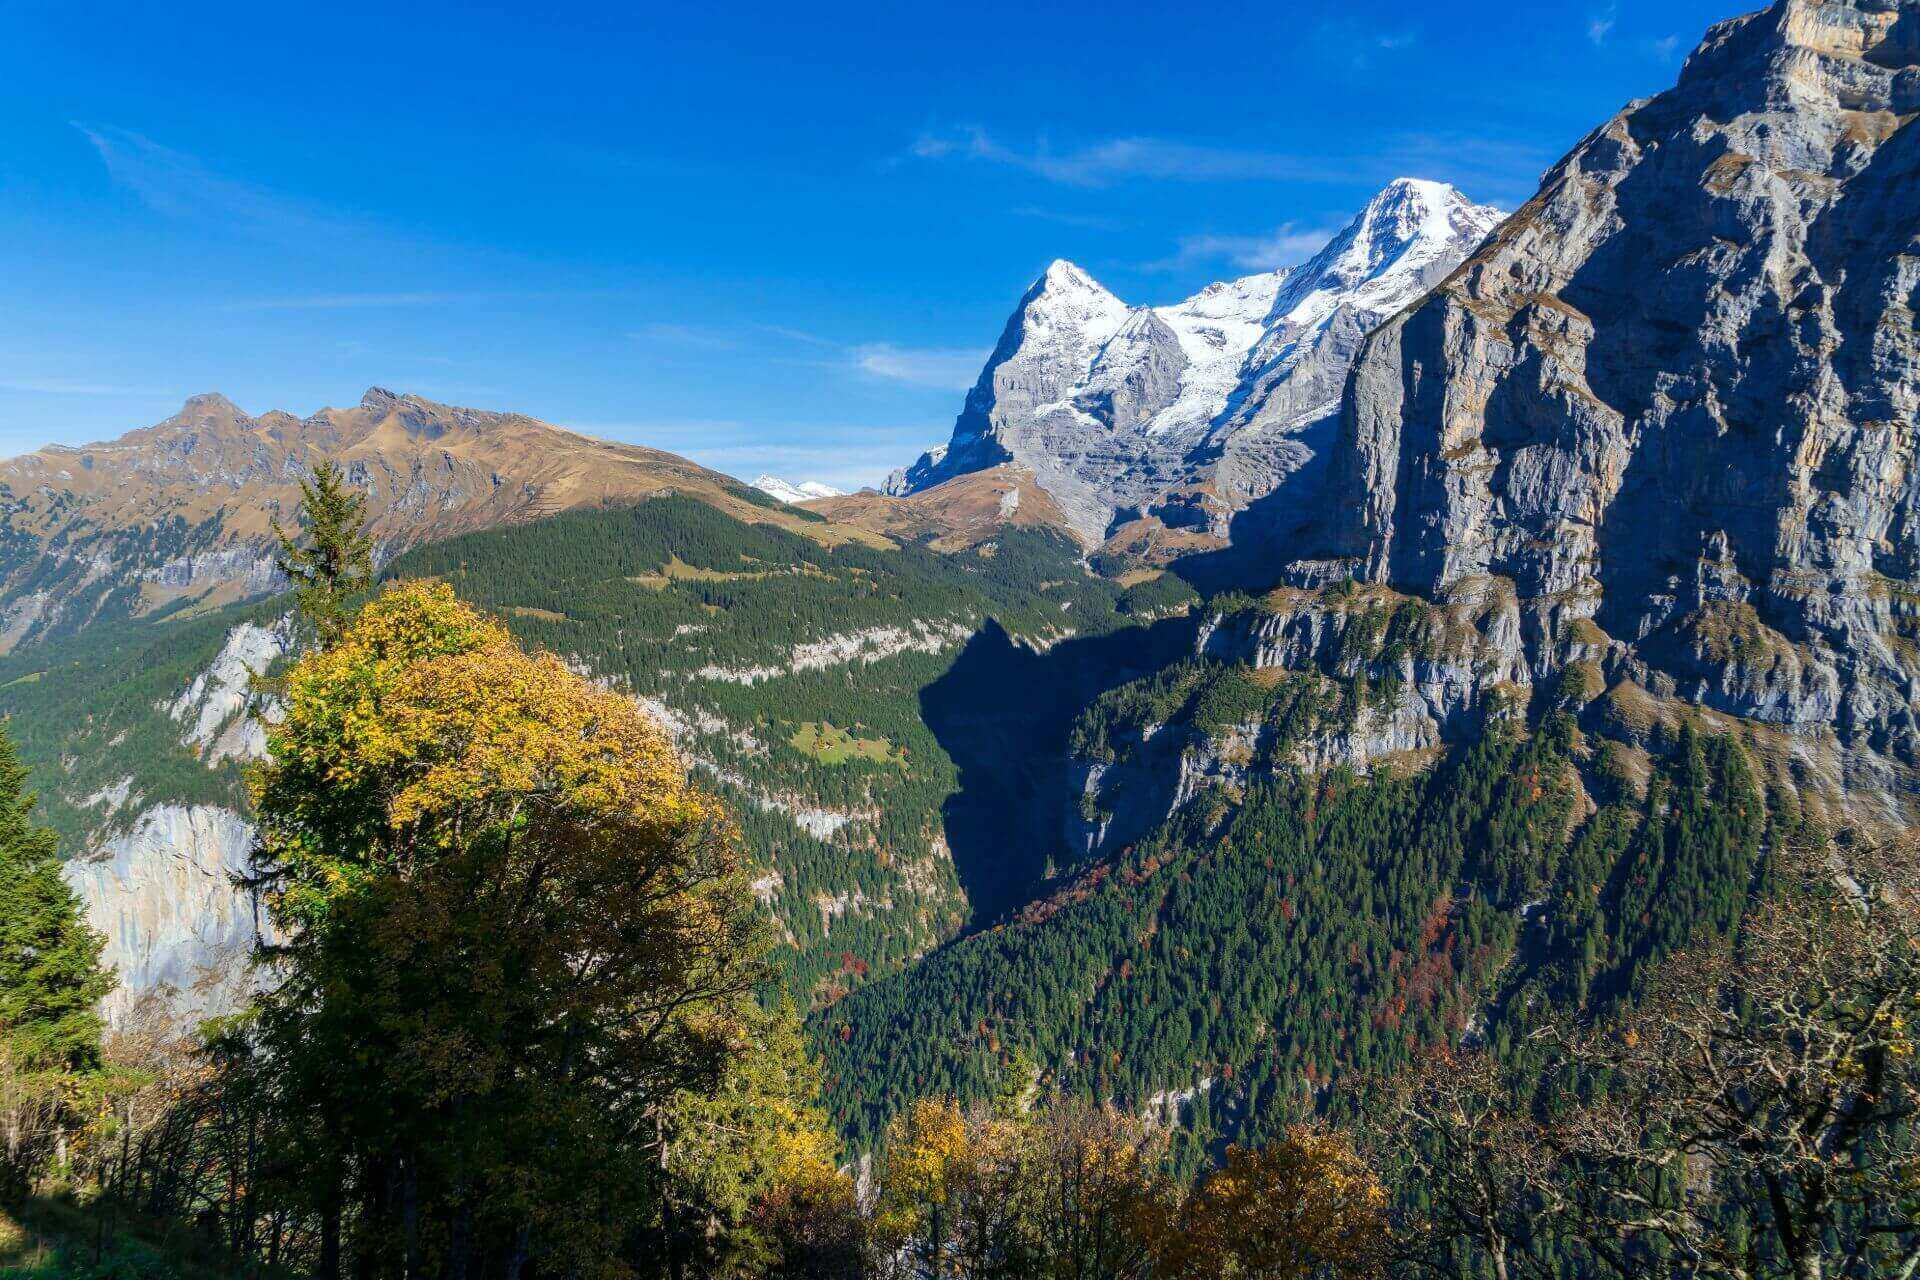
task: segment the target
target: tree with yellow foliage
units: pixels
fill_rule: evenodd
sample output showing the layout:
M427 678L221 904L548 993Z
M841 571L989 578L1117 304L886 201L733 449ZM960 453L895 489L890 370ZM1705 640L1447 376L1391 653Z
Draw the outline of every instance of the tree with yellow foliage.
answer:
M802 1275L819 1278L855 1274L862 1259L862 1233L851 1180L836 1169L837 1141L820 1104L819 1068L806 1054L797 1015L789 1003L768 1012L749 1011L742 1021L744 1035L716 1089L681 1089L660 1117L666 1219L672 1231L667 1246L673 1259L696 1265L700 1275L752 1277Z
M1282 1139L1257 1150L1231 1148L1224 1165L1206 1178L1187 1201L1164 1261L1164 1274L1200 1280L1354 1280L1377 1274L1385 1261L1388 1202L1386 1192L1343 1135L1299 1125L1289 1129Z
M874 1231L877 1273L916 1277L1046 1277L1055 1280L1135 1280L1153 1274L1154 1259L1168 1239L1177 1195L1162 1167L1164 1133L1114 1107L1058 1098L1051 1105L1031 1111L1005 1105L964 1111L952 1100L921 1100L889 1128Z
M1152 1274L1156 1255L1167 1247L1177 1201L1174 1185L1163 1169L1166 1132L1109 1104L1099 1105L1077 1100L1059 1100L1037 1122L1031 1171L1025 1183L1034 1233L1046 1268L1040 1273L1055 1280L1135 1280Z
M894 1121L888 1132L874 1232L877 1270L882 1274L909 1277L1019 1277L1037 1275L1037 1251L1025 1210L1032 1145L1030 1127L1020 1119L981 1109L964 1113L954 1100L920 1100Z
M636 1242L668 1237L662 1145L680 1096L719 1087L756 1024L749 993L762 976L763 935L735 834L715 801L691 785L665 734L627 698L595 688L551 655L523 653L503 629L436 584L403 584L376 598L333 641L286 673L283 719L269 731L270 758L251 781L260 831L254 866L285 944L268 957L282 981L262 1005L258 1033L283 1115L302 1146L283 1155L319 1228L318 1275L333 1280L349 1259L358 1278L438 1271L453 1280L543 1272L606 1276L632 1264Z

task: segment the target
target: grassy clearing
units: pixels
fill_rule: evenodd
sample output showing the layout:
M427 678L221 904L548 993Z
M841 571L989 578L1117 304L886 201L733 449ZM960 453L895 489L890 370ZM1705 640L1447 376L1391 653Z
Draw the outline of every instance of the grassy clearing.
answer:
M834 725L809 722L800 726L797 732L789 739L790 745L817 764L836 766L860 759L879 764L891 764L904 767L907 762L906 754L884 738L858 738Z
M80 1202L68 1197L43 1197L0 1207L0 1280L228 1280L241 1273L240 1265L220 1248L183 1224L152 1222L103 1201Z
M799 575L827 579L833 576L809 565L756 570L727 571L697 568L672 555L660 572L626 577L629 583L654 590L663 590L675 582L727 582L758 581L779 576Z

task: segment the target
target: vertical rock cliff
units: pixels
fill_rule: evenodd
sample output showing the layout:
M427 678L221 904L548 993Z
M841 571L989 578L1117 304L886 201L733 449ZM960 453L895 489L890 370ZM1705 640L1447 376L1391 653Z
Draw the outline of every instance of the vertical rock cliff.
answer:
M1563 661L1569 635L1600 632L1613 674L1796 734L1833 734L1853 785L1906 791L1920 756L1920 478L1914 469L1920 362L1914 319L1920 263L1920 1L1786 0L1711 29L1670 92L1628 105L1550 171L1539 193L1423 302L1377 329L1358 356L1342 409L1324 523L1291 574L1302 585L1349 576L1438 599L1475 579L1505 579L1518 596L1528 666L1540 673Z

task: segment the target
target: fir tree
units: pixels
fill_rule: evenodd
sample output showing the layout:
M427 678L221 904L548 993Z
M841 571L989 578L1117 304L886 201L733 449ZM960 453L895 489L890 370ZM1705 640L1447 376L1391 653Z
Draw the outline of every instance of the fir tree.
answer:
M281 550L276 565L294 583L300 611L315 628L323 645L331 644L344 630L352 615L351 601L365 592L372 583L374 541L365 531L364 495L351 491L344 471L329 461L316 466L311 480L302 480L301 516L306 542L304 546L275 522L274 529Z
M101 1022L95 1006L113 988L113 975L99 964L104 939L85 922L79 900L61 876L54 833L33 823L34 794L25 787L30 770L20 761L10 735L0 727L0 1049L18 1070L76 1072L94 1069L99 1063Z

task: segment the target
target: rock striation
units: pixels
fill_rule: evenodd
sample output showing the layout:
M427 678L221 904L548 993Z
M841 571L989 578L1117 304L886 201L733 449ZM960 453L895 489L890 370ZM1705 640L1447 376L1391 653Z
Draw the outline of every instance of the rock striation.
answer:
M1801 737L1831 735L1847 788L1912 797L1920 740L1920 473L1915 466L1916 409L1920 409L1920 129L1920 0L1785 0L1711 29L1672 90L1624 108L1549 172L1539 192L1424 301L1387 321L1361 347L1341 409L1320 525L1297 545L1288 577L1302 587L1351 577L1435 600L1478 580L1507 583L1518 605L1514 653L1536 680L1567 663L1570 638L1588 638L1608 676Z
M238 814L220 806L163 804L145 810L131 830L107 840L94 855L66 863L62 872L84 905L90 923L105 936L103 962L113 967L119 981L101 1009L110 1025L121 1030L143 1024L180 1027L237 1009L257 989L251 954L263 928L270 928L262 903L236 882L247 870L253 839L252 826Z

